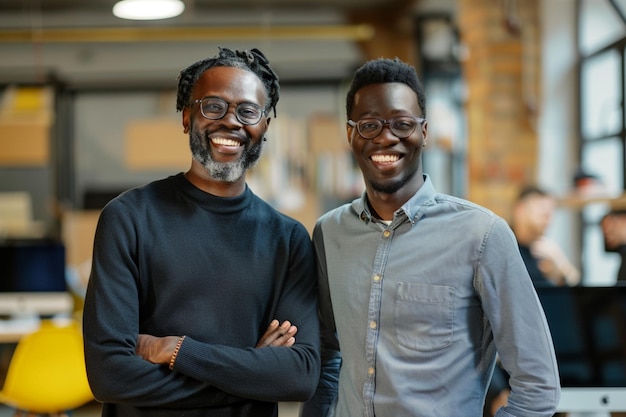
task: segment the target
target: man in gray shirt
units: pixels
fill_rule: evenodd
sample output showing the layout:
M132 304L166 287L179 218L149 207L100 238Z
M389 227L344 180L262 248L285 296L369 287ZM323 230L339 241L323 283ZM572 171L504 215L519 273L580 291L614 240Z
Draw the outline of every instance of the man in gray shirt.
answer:
M361 198L321 216L312 235L318 259L321 322L323 327L323 374L315 397L302 407L302 416L433 417L480 416L497 354L510 377L511 394L507 405L498 411L497 416L552 417L560 396L559 377L551 336L540 304L510 228L505 221L487 209L462 199L436 192L429 176L422 171L422 151L428 141L424 91L414 68L398 60L379 59L368 62L357 70L347 96L347 140L363 175L366 189Z

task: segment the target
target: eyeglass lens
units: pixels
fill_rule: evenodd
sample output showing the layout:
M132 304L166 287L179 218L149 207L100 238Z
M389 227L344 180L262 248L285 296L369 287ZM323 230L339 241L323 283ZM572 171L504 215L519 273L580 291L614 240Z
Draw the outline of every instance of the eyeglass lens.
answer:
M361 136L368 139L372 139L379 135L385 125L389 125L391 132L400 139L406 138L412 134L418 125L423 119L415 119L411 117L398 117L387 121L378 119L363 119L358 121L356 125Z
M199 100L201 112L206 119L217 120L223 118L228 111L229 105L225 100L214 97L210 97ZM253 103L241 103L236 106L235 111L236 118L242 123L248 125L253 125L259 122L263 115L263 111L261 107Z

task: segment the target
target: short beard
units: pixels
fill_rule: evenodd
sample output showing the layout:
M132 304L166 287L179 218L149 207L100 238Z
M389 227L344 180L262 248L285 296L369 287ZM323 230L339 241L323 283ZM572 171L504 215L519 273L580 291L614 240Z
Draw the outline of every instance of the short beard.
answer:
M376 182L370 182L372 189L377 192L387 194L393 194L397 192L405 185L415 176L417 172L414 172L410 174L397 181L385 184Z
M189 135L190 147L193 158L203 166L211 178L221 182L234 183L242 178L247 170L253 167L257 162L260 157L262 150L262 140L251 144L244 144L245 149L239 160L225 163L215 161L212 156L212 151L210 147L208 135L204 135L200 132L192 128Z

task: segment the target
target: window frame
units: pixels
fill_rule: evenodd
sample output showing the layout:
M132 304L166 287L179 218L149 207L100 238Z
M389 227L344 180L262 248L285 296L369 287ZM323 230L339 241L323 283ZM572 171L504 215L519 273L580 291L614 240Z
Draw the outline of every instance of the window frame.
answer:
M578 137L578 165L585 170L584 162L591 153L593 146L603 142L613 141L622 148L621 161L621 171L616 176L621 176L622 194L626 191L626 108L625 104L626 78L626 35L590 52L584 52L582 12L586 4L596 0L576 0L576 28L578 56L577 71L578 88L577 95L577 116L576 114ZM618 92L617 102L621 108L619 117L621 126L617 125L617 131L588 132L584 128L591 116L584 111L585 101L584 95L591 80L584 77L585 66L603 55L613 52L617 53ZM611 209L605 205L599 209L597 205L592 204L582 208L580 216L580 246L582 255L583 285L601 284L608 278L603 276L603 272L598 273L598 268L594 260L602 260L602 264L614 264L616 260L608 254L604 253L602 247L598 247L602 242L599 232L599 222L604 212ZM616 0L606 0L620 20L626 27L626 17ZM595 282L598 278L601 282Z

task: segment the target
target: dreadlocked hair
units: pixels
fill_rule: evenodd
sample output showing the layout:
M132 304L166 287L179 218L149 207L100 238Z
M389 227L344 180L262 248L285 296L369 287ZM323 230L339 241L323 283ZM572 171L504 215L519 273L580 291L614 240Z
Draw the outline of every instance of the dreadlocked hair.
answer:
M346 111L349 119L353 108L355 95L358 90L365 86L372 84L397 82L402 83L408 86L416 93L419 106L423 113L424 118L426 115L426 100L423 86L417 75L415 68L408 64L403 62L398 58L393 59L379 58L367 62L358 69L356 71L346 97Z
M219 47L219 55L198 61L181 71L178 76L178 84L176 108L179 112L189 104L191 98L192 90L198 80L206 70L218 66L239 68L250 71L259 77L263 83L267 92L268 100L266 104L266 110L273 109L276 118L276 107L279 97L279 83L278 76L270 66L268 60L262 52L256 48L242 51Z

